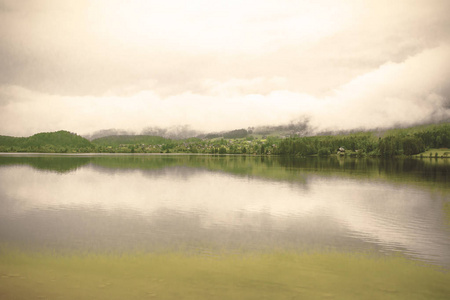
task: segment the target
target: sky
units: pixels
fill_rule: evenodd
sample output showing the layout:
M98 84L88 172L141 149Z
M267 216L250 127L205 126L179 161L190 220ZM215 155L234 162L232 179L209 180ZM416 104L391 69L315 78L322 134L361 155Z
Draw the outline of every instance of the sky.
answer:
M307 120L314 131L384 128L450 120L450 0L398 0L394 1L330 0L239 0L146 1L142 0L67 0L0 0L0 135L29 136L38 132L64 130L86 135L102 130L115 128L139 134L151 127L170 128L182 126L201 132L211 132L267 125L280 125Z

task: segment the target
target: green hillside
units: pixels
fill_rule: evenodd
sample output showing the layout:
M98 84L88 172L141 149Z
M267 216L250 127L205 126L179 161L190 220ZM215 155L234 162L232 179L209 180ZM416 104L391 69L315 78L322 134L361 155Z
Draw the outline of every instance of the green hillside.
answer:
M94 151L94 145L86 139L76 134L61 130L62 131L39 133L29 137L20 137L0 136L0 151L5 152L38 152L53 153L57 152L61 153L68 152L89 152Z
M98 146L108 146L117 147L121 145L130 145L143 144L147 145L164 144L171 142L171 140L159 136L141 135L115 135L113 136L109 136L96 139L92 140L92 143Z
M326 136L296 137L282 139L278 146L276 154L305 156L317 154L322 155L327 155L331 153L336 153L338 148L343 147L346 155L352 155L359 156L364 155L389 157L403 155L407 156L420 154L429 149L450 148L450 123L443 123L399 129L394 129L383 132L365 132L342 135Z
M287 136L267 136L255 135L244 129L235 130L221 136L208 135L203 138L171 139L159 136L145 135L114 135L95 139L90 141L76 134L65 131L46 133L39 133L27 138L20 137L0 136L0 152L24 152L71 153L89 152L104 153L194 153L217 154L247 154L270 155L307 156L315 155L322 156L334 155L355 156L381 156L385 157L423 155L429 151L436 157L448 157L450 145L450 123L435 124L380 131L367 131L333 135L299 136L295 134Z

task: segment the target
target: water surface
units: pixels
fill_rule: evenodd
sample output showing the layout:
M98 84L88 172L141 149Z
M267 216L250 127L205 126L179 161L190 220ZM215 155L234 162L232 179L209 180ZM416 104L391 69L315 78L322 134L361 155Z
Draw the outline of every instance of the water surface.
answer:
M449 194L448 163L443 160L376 160L372 159L316 158L300 159L269 157L166 155L75 155L0 155L0 243L31 250L44 248L61 251L80 250L89 252L166 251L173 250L198 253L255 251L268 252L276 250L302 251L308 249L333 249L349 252L369 251L383 255L401 253L411 258L450 268L450 225L448 212Z

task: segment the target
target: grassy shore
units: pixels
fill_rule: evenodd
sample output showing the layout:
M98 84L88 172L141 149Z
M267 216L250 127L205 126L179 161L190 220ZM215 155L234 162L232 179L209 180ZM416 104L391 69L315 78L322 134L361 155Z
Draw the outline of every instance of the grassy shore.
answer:
M377 257L367 254L349 254L336 252L306 253L257 253L212 255L210 256L178 253L118 255L107 254L71 255L57 255L49 253L26 253L3 249L0 254L0 299L186 299L370 299L447 299L450 294L450 273L440 268L410 261L402 257Z
M437 152L439 158L443 157L446 158L450 158L450 149L446 148L441 148L443 149L430 149L424 152L417 155L416 156L418 157L422 155L424 157L430 157L430 155L434 158Z

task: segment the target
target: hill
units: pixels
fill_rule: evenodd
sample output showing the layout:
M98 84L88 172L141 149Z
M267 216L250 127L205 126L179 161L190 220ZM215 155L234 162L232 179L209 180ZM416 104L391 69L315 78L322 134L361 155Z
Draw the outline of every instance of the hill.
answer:
M0 136L0 151L5 152L43 152L48 153L63 152L89 152L94 151L94 145L86 139L76 134L61 130L56 132L49 132L39 133L29 137L20 137Z
M148 145L165 144L170 142L172 140L162 137L158 136L144 135L113 135L99 138L92 140L92 144L99 146L108 146L117 147L121 145L130 145L143 144Z
M252 128L248 130L241 129L205 136L201 138L175 139L151 135L115 135L98 138L90 141L76 134L64 131L45 133L39 133L27 138L21 137L0 136L0 152L24 152L71 153L87 152L106 153L194 153L217 154L239 154L282 155L307 156L312 155L326 156L335 153L340 155L359 156L382 156L386 157L418 155L433 148L434 156L447 156L447 150L440 154L439 149L450 149L450 123L443 123L380 131L366 131L343 134L331 135L301 136L298 132L287 136L262 135L254 132ZM286 128L278 128L280 133ZM302 129L294 126L293 130Z

